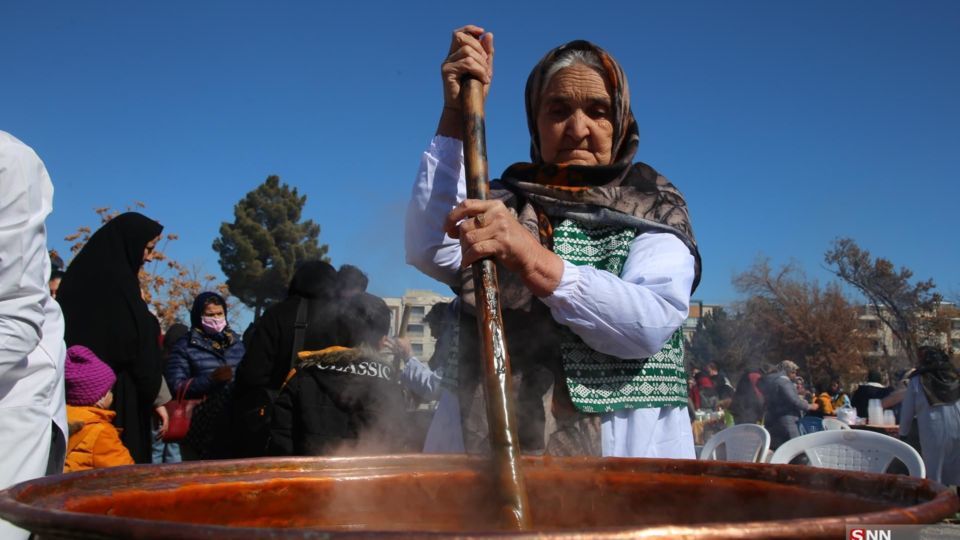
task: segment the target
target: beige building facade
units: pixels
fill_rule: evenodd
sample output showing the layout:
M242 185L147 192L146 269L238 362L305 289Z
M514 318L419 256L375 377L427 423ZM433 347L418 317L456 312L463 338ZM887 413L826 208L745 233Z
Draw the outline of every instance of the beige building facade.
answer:
M437 337L431 334L429 326L423 319L437 303L454 301L452 296L444 296L429 290L407 290L403 297L385 297L384 299L391 311L391 323L390 336L397 336L402 333L403 317L405 308L408 312L405 328L405 337L410 341L414 356L424 361L428 361L433 354Z
M682 326L685 341L689 344L697 330L700 319L711 314L715 310L723 306L715 304L706 304L701 300L691 299L687 318L684 322Z
M862 334L867 340L867 356L874 357L888 356L893 357L906 356L899 343L895 338L892 331L884 324L872 306L866 305L860 307L859 328ZM945 348L949 354L955 355L960 354L960 310L954 303L944 302L940 304L939 309L944 316L944 326L935 338L937 344Z

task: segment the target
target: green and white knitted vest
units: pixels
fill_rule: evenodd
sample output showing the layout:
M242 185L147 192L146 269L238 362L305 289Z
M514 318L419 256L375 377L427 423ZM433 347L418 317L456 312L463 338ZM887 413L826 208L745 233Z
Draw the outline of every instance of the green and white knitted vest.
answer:
M683 406L687 404L686 378L683 367L683 343L682 330L678 329L658 353L646 359L621 359L594 351L570 330L564 328L561 349L564 372L571 399L579 411L590 413L601 413L624 409L661 407L666 405ZM554 230L554 252L566 261L579 266L587 265L619 276L629 253L630 244L637 234L633 228L600 227L587 227L571 220L564 220Z

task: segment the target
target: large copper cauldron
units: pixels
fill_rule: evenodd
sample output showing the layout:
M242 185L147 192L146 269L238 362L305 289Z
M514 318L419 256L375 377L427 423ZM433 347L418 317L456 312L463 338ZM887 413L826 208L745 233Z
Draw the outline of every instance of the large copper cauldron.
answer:
M42 538L239 539L268 538L274 539L442 536L479 537L524 536L497 531L486 461L464 456L406 455L356 458L274 459L124 467L38 479L0 492L0 517L41 534ZM570 458L525 458L524 464L535 530L545 538L842 538L845 524L932 523L959 510L957 495L938 484L910 477L846 472L803 467L668 460Z

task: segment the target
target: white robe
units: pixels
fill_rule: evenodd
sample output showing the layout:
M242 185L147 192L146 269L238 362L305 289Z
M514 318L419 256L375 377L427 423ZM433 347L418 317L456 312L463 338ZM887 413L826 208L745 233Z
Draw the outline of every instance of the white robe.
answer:
M429 400L439 400L427 432L422 451L426 453L461 453L465 451L461 427L459 404L455 395L441 384L442 378L441 374L433 371L414 356L407 360L400 378L402 384L422 398Z
M53 186L42 162L32 149L7 133L0 132L0 489L47 474L62 472L67 432L63 375L65 355L63 316L58 304L49 296L48 281L51 269L46 244L45 218L52 210ZM0 539L27 538L29 534L0 519Z
M960 401L931 407L921 387L919 377L913 377L909 382L906 393L901 404L900 421L900 435L905 436L909 433L912 418L916 417L918 426L921 451L928 479L947 485L960 485Z
M690 292L695 273L694 258L684 243L672 234L649 232L637 236L631 244L630 252L620 277L591 267L579 267L564 261L564 271L559 285L552 295L541 299L557 322L568 327L596 351L622 358L645 358L654 355L682 324L688 313ZM459 243L442 232L446 215L467 196L461 141L437 135L422 157L407 213L406 232L407 261L425 273L447 284L458 285L461 255ZM604 456L695 458L692 432L686 407L664 407L651 409L630 409L602 415L602 451Z

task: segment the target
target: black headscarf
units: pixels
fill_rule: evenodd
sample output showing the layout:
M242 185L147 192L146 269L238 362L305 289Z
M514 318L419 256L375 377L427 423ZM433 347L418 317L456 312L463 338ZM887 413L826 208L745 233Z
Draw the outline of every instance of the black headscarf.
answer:
M955 366L953 366L947 354L939 347L925 346L918 349L918 368L910 377L920 377L920 384L930 405L949 404L956 402L960 397L960 374Z
M190 312L191 324L193 328L202 328L202 318L204 309L208 304L213 303L222 307L224 311L224 317L227 317L227 306L223 297L216 292L201 292L195 299Z
M150 417L153 403L160 386L162 366L159 338L159 323L142 299L138 273L143 261L143 252L149 242L161 234L163 227L158 223L138 213L130 212L115 217L95 232L67 269L57 296L66 321L65 340L68 346L85 345L114 370L118 378L114 387L116 416L115 424L122 428L121 439L139 464L150 462Z
M227 306L223 297L217 293L208 291L199 294L195 299L191 311L191 321L192 331L197 332L209 339L218 343L225 348L231 346L236 338L234 332L229 328L229 324L225 326L223 331L213 334L201 324L204 310L206 306L212 303L221 306L223 309L225 319L227 316Z

